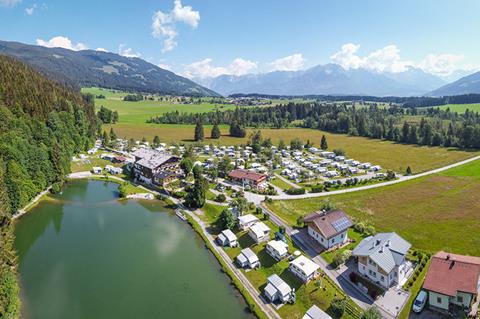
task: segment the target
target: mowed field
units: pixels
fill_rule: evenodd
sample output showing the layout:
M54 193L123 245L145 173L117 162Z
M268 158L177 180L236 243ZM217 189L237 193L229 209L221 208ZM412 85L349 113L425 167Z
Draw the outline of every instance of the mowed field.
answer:
M298 200L274 201L268 205L273 211L291 224L295 224L298 217L305 215L320 208L324 200L329 200L338 207L343 209L351 216L359 220L369 221L376 227L377 231L395 231L412 243L417 248L435 252L439 250L446 250L456 253L480 256L480 159L471 163L457 167L439 174L380 188L327 197Z
M438 107L443 110L449 108L451 112L464 113L467 109L471 111L478 112L480 112L480 103L477 103L473 104L451 104L445 105Z
M311 129L291 128L293 129L262 129L262 137L271 139L276 145L281 139L288 143L295 138L299 138L305 142L309 139L317 148L324 133L327 137L330 149L341 148L345 150L347 156L363 162L370 162L395 171L403 173L409 165L414 173L416 173L444 166L480 154L480 152L467 152L459 150L436 147L423 147L411 145L406 145L360 137L355 137L339 134L333 134ZM95 99L96 107L104 106L119 113L119 123L112 125L105 125L104 129L109 131L112 126L118 137L140 140L145 137L150 143L157 134L162 142L171 143L185 143L192 142L194 131L194 125L182 125L150 124L146 122L149 118L173 111L201 113L216 110L234 109L233 105L212 104L207 102L208 98L200 104L184 105L170 102L154 101L127 102L122 100L126 93L96 88L85 88L81 91L98 95L103 94L106 99ZM217 140L209 140L211 126L205 125L205 143L225 145L234 145L245 144L253 130L249 129L246 138L235 138L228 136L228 126L221 126L222 137ZM273 103L286 103L283 99Z
M123 97L128 93L118 92L113 92L109 90L97 88L83 88L81 92L97 95L104 95L106 99L95 99L95 105L97 109L101 106L117 111L119 114L119 124L143 125L146 124L145 122L152 117L158 116L168 112L177 111L191 113L189 112L200 113L212 111L217 109L222 110L235 109L234 105L215 104L207 102L208 98L200 104L178 104L166 101L156 101L146 100L135 102L123 101Z
M263 138L271 138L274 144L278 144L279 140L283 140L288 144L293 138L299 138L305 142L309 140L318 148L322 135L326 135L330 150L341 148L345 150L347 156L363 162L370 162L395 171L403 173L409 165L413 172L417 173L440 167L466 159L480 154L480 152L471 152L448 148L419 146L394 143L389 141L383 141L361 137L356 137L339 134L334 134L311 129L293 128L289 129L261 129ZM155 134L159 136L162 142L191 142L194 135L194 125L172 125L150 124L135 125L120 123L113 125L109 125L104 128L108 131L112 126L118 136L132 138L140 140L145 137L151 142ZM228 126L221 126L222 137L217 140L209 140L211 126L204 126L206 139L204 143L210 143L224 145L238 145L247 143L249 135L255 130L247 129L247 138L235 138L228 136Z

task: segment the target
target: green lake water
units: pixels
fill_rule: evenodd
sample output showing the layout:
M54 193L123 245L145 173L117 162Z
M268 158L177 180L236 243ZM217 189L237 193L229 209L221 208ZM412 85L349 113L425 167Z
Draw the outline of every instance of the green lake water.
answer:
M16 223L16 238L15 245L19 255L22 305L22 319L100 319L200 318L253 318L247 311L245 302L229 282L228 277L220 271L220 266L198 236L188 225L173 214L166 211L159 202L135 201L117 201L117 184L95 181L77 181L69 184L61 195L41 203Z

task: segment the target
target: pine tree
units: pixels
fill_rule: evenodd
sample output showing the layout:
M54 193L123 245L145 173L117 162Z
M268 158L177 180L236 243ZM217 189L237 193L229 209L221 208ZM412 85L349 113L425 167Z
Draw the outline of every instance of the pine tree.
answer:
M320 146L322 150L326 150L328 149L328 145L327 140L325 135L322 135L321 142Z
M217 126L219 125L215 123L212 129L211 134L211 138L214 139L219 139L221 137L221 133L219 127Z
M110 135L109 133L110 137L110 140L113 141L117 139L117 135L115 133L113 129L113 127L111 127L110 130Z
M154 146L158 146L160 143L160 139L158 135L155 135L153 140L153 144Z
M201 121L202 120L198 120L195 127L194 138L194 139L196 142L203 141L204 139L204 132L203 125Z

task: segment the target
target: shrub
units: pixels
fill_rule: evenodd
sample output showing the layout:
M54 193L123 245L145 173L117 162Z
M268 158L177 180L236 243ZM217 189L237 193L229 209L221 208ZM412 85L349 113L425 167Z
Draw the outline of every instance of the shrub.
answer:
M333 313L339 318L343 316L347 303L346 298L341 298L335 297L337 298L334 298L330 305Z
M286 193L290 195L300 195L305 194L305 189L303 188L291 188L286 190Z
M325 188L321 185L315 185L311 187L311 192L314 193L319 193L323 191L324 189Z
M226 196L223 194L218 194L215 199L215 201L220 202L221 202L221 203L226 201Z

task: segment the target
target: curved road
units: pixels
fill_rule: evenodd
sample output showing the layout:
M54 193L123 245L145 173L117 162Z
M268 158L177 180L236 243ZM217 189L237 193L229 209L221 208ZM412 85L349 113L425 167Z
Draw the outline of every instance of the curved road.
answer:
M471 158L452 164L425 172L414 175L406 176L402 176L395 180L369 185L327 192L317 193L308 193L300 195L294 195L284 194L273 196L268 196L273 200L282 200L301 199L308 198L329 196L353 192L382 187L399 183L438 173L449 169L469 163L480 159L480 156L476 156ZM245 196L249 201L253 202L258 205L262 201L265 199L265 196L251 193L246 191Z

